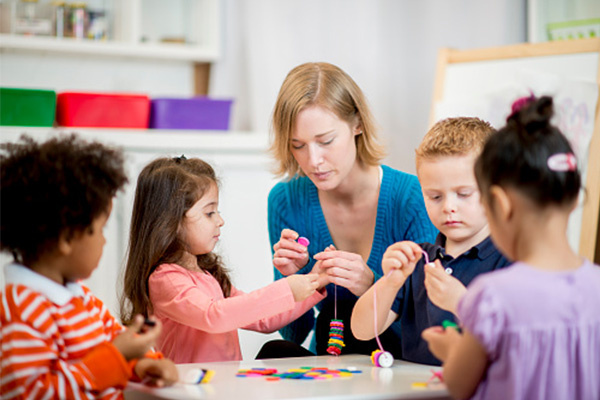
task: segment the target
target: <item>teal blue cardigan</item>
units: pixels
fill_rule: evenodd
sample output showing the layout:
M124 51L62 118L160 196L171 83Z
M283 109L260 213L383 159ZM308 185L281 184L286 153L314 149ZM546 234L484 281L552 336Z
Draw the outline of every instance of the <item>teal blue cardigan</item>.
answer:
M427 242L433 243L438 232L430 221L425 208L420 184L415 176L382 165L383 174L378 203L376 224L371 251L367 264L372 270L377 281L382 275L381 263L383 254L389 245L402 240L409 240L419 243ZM309 178L297 176L288 181L278 183L271 189L268 200L268 226L272 252L273 245L279 241L282 229L288 228L309 239L310 243L308 249L310 257L308 264L298 272L305 274L311 271L315 261L311 256L322 251L333 242L319 202L317 189ZM286 339L301 345L315 325L315 311L311 310L296 320L280 330L281 335ZM357 299L347 288L337 287L337 300ZM316 306L320 310L326 302L334 302L333 290L335 285L331 284L327 287L328 297ZM275 280L284 276L274 267ZM311 347L314 351L314 339Z

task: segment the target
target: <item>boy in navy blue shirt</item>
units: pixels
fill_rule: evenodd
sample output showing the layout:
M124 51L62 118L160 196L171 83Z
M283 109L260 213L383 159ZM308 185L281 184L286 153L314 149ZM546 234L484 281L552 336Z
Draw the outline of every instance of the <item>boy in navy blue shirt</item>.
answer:
M510 262L496 249L489 236L489 231L473 170L474 163L488 137L493 133L493 129L488 123L476 118L461 117L445 119L436 123L426 135L416 152L417 173L422 189L428 215L435 227L440 231L435 244L424 243L420 245L409 241L398 242L388 247L382 259L384 276L360 297L353 310L351 321L352 333L360 340L371 340L375 335L375 320L377 324L377 334L382 334L395 320L400 320L399 346L395 350L394 357L425 364L440 365L440 361L429 351L427 344L421 337L421 332L430 326L441 325L444 320L456 321L455 313L458 302L466 291L466 287L477 275L507 266Z

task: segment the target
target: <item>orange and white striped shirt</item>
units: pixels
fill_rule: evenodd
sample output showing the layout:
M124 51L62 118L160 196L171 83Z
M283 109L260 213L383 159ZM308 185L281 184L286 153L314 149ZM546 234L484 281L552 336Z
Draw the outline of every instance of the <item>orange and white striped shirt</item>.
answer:
M89 289L78 283L69 283L63 286L21 265L11 264L5 267L6 286L1 294L0 317L1 364L0 383L0 394L3 399L21 398L44 399L54 398L83 399L91 398L114 399L122 398L122 391L132 374L132 363L128 363L111 342L124 328L110 313L101 301L94 296Z

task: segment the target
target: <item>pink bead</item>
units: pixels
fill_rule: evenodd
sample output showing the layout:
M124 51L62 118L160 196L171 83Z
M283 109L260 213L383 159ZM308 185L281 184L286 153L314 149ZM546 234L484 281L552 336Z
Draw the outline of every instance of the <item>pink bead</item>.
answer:
M303 237L299 237L296 242L306 247L310 244L310 242L307 238Z

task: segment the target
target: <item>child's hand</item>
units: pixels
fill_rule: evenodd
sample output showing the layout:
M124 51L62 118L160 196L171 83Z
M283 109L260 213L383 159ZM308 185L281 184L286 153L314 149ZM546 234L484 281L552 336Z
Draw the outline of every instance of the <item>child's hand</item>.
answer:
M136 363L135 370L136 375L142 380L142 382L150 386L159 387L169 386L178 381L178 371L174 363L168 359L160 359L142 358Z
M388 247L382 258L382 269L385 276L392 270L399 270L403 276L405 280L410 276L414 270L416 264L422 256L422 250L420 246L413 242L409 241L402 241L393 244Z
M313 269L311 270L311 274L317 274L319 277L319 285L317 289L319 290L324 287L328 284L331 283L329 275L326 268L323 268L323 260L319 260L313 265ZM332 251L336 249L332 244L323 251Z
M449 328L445 329L441 326L434 326L423 330L421 336L428 344L429 349L434 356L443 362L446 360L450 351L460 339L462 335L455 328Z
M316 274L318 277L318 283L317 290L319 290L326 286L326 285L330 283L330 278L326 271L322 266L322 261L317 261L314 265L312 271L311 269L311 274Z
M317 289L319 285L319 275L310 273L305 275L301 274L297 274L289 276L285 278L287 281L292 291L295 301L299 302L304 300L311 296Z
M274 251L273 258L273 265L285 276L287 276L295 273L308 263L309 255L306 247L296 242L296 240L299 236L297 232L289 229L283 229L281 233L280 240L273 247Z
M456 315L457 307L459 300L466 292L466 287L457 279L445 271L439 260L436 260L434 266L427 264L425 267L425 280L424 282L427 294L432 303L440 308L451 312Z
M154 327L144 327L144 318L140 315L136 315L132 324L123 332L114 338L112 343L121 353L127 361L143 357L155 343L159 336L161 331L161 326L160 322L152 318L149 318L156 323ZM144 332L140 332L144 328Z
M383 276L382 281L386 284L390 285L398 290L400 289L405 282L407 278L403 273L401 269L393 268L388 273Z

